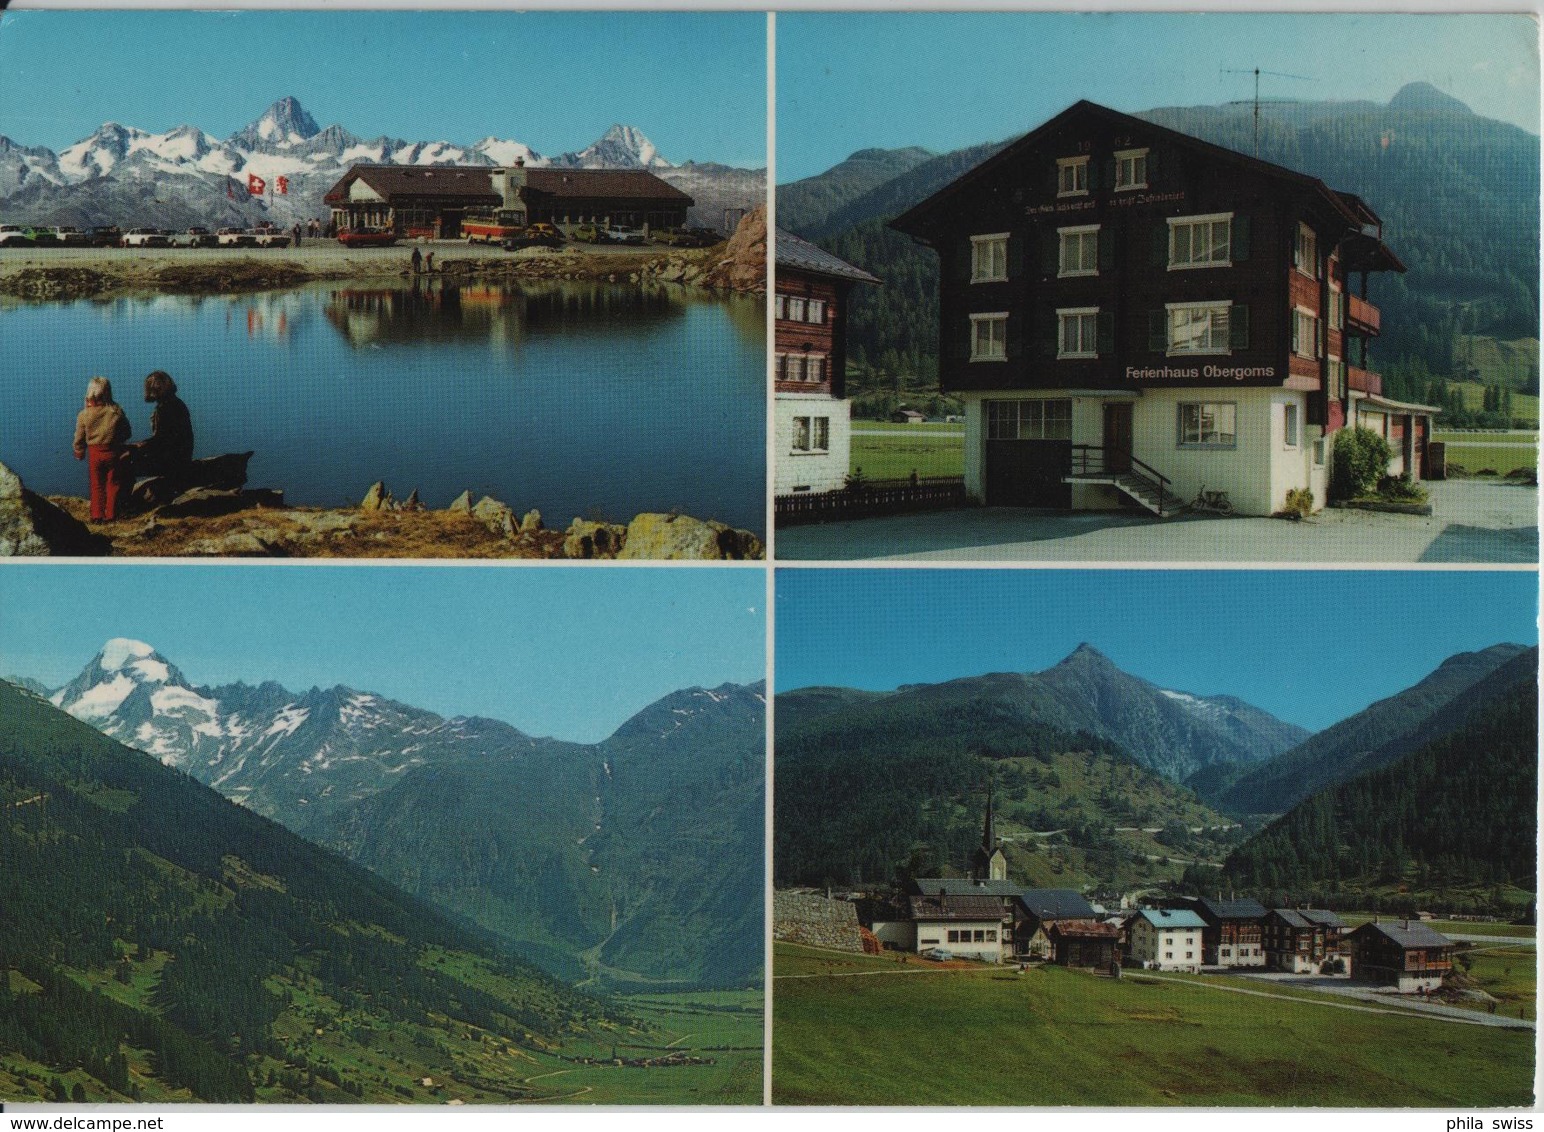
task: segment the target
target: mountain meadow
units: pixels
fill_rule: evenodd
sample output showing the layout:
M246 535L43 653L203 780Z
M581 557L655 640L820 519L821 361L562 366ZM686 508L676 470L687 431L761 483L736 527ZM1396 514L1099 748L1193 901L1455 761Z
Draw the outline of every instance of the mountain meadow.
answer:
M1408 272L1380 277L1370 297L1385 314L1374 361L1390 397L1441 406L1445 426L1538 427L1539 138L1517 127L1480 116L1427 83L1411 83L1388 101L1261 103L1257 140L1251 104L1155 108L1137 117L1318 177L1334 188L1362 196L1383 219L1383 237L1408 267ZM778 187L778 224L879 277L884 286L855 288L849 309L850 392L854 417L884 419L901 403L933 415L960 410L937 390L937 258L932 252L886 226L894 218L1013 141L1004 138L939 155L918 147L861 150L824 173Z
M448 718L345 687L291 694L275 684L198 687L146 644L113 640L68 684L51 692L36 681L0 682L0 1054L0 1096L10 1100L404 1103L755 1103L761 1092L761 925L762 699L754 686L683 690L648 708L598 745L533 738L493 719Z

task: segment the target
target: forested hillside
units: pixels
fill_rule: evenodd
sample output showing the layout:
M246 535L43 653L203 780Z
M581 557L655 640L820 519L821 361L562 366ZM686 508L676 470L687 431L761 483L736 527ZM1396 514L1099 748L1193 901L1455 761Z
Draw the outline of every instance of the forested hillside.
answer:
M1402 892L1437 895L1446 909L1517 914L1516 902L1535 890L1538 715L1536 682L1525 677L1498 700L1473 713L1466 726L1424 746L1399 761L1313 795L1230 856L1224 869L1228 883L1268 894L1274 901L1307 900L1343 906L1348 894L1382 893L1385 908Z
M430 1075L492 1100L532 1095L510 1071L507 1049L545 1050L585 1034L618 1034L624 1020L599 1000L569 989L528 965L480 931L468 929L356 866L231 803L184 775L103 736L23 689L0 683L0 1028L0 1097L40 1099L78 1099L179 1099L217 1102L420 1099L419 1079Z
M1189 783L1223 811L1231 813L1281 813L1315 791L1399 759L1424 742L1462 724L1474 707L1512 686L1521 674L1537 671L1538 651L1514 644L1499 644L1486 649L1456 654L1411 688L1384 698L1261 765L1191 778Z

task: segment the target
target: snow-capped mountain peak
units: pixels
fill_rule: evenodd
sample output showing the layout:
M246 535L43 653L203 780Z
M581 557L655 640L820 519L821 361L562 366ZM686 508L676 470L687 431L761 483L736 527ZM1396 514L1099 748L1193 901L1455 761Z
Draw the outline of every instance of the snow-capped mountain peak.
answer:
M151 709L149 704L139 707L129 706L146 695L153 701L167 688L188 691L181 673L145 642L126 638L112 638L75 679L49 697L52 703L80 719L98 725L107 720L126 715L141 716ZM143 688L144 696L137 695Z
M471 146L473 153L481 153L497 165L511 165L522 159L525 165L539 167L549 164L548 159L524 143L511 139L501 139L490 135Z
M231 137L229 142L252 148L287 149L302 145L321 131L316 122L294 97L286 96L276 101L255 121Z
M581 168L673 168L672 164L661 156L653 143L636 127L614 123L599 140L573 156L573 163Z

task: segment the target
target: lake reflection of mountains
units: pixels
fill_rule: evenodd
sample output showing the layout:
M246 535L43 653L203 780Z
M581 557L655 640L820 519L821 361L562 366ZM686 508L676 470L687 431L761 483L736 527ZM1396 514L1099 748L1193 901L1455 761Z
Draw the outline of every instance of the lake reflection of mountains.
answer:
M518 343L523 337L547 334L568 335L591 333L602 320L608 335L647 329L684 316L688 303L682 295L663 289L568 281L513 284L424 282L398 287L347 287L332 291L323 310L328 320L355 348L389 343L422 344L461 341Z

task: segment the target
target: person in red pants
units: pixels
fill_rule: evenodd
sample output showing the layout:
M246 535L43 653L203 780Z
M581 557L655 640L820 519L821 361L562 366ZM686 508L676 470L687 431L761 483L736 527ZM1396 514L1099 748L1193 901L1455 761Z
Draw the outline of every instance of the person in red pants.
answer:
M77 418L73 446L76 459L87 459L90 488L90 516L92 521L113 521L120 517L126 500L129 478L125 464L126 442L132 430L122 409L114 400L110 382L103 376L94 376L89 381L84 405Z

